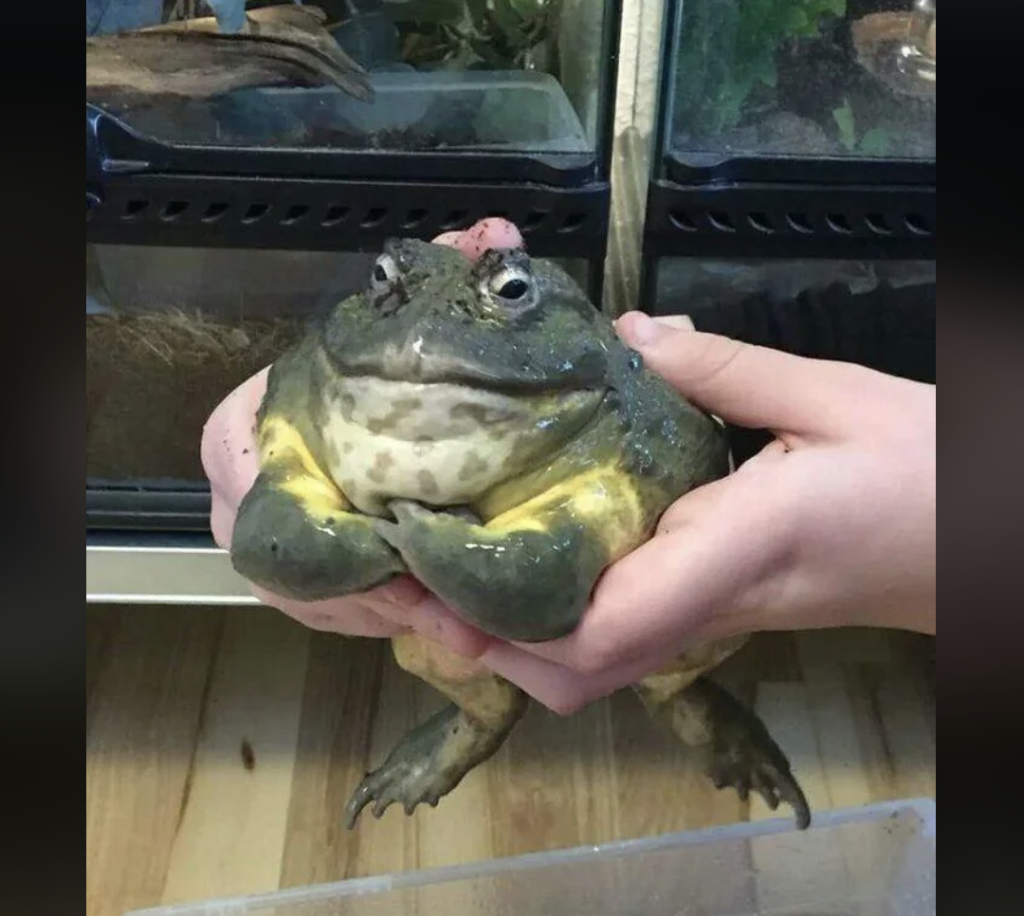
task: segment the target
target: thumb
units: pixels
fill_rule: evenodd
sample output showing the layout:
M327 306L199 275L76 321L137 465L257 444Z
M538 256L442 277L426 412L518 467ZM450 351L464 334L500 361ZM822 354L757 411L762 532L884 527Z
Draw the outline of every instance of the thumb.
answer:
M837 362L810 359L704 332L683 330L638 312L622 315L616 325L617 331L626 344L639 352L649 367L663 377L689 400L731 424L800 434L821 433L837 403L848 396L852 366Z

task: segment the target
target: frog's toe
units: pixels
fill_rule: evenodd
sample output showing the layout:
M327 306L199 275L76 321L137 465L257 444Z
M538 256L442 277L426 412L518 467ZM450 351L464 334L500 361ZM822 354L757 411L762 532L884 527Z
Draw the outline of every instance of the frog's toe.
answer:
M397 499L388 502L388 508L394 517L398 525L429 520L435 514L419 503L411 500Z
M759 794L771 810L776 810L785 801L794 812L797 827L802 830L809 827L811 819L810 809L803 791L793 774L788 760L764 728L751 728L749 720L742 728L738 722L732 727L726 725L717 734L712 758L709 767L709 774L717 789L734 788L742 800L746 801L752 789Z
M410 548L415 538L422 535L434 514L419 504L409 500L394 500L388 503L388 508L394 519L375 519L373 525L375 533L400 553Z
M772 811L786 802L793 810L798 828L802 830L810 826L811 816L809 805L785 755L755 712L742 704L730 693L706 677L701 677L677 693L665 695L663 683L657 674L637 684L638 692L655 716L666 723L699 757L707 774L718 789L734 788L743 801L748 800L751 790L758 792Z
M408 734L395 748L378 769L366 775L352 796L345 810L347 828L352 829L363 810L372 803L371 813L379 819L392 804L400 803L408 816L423 802L435 808L440 799L455 787L469 768L469 762L452 753L451 738L459 716L459 709L453 705L442 710L421 726Z

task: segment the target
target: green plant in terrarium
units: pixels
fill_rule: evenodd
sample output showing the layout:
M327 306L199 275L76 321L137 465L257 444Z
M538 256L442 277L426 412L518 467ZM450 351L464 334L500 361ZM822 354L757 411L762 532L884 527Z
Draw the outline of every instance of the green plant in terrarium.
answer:
M559 0L423 0L389 3L391 17L398 27L401 35L403 60L416 67L459 70L486 69L526 69L537 65L536 57L543 49L550 15Z
M844 99L844 104L831 112L837 127L840 142L846 150L852 153L856 152L864 156L881 157L889 153L890 141L889 133L885 128L877 126L869 129L858 138L854 112L848 99Z
M783 44L794 39L817 37L827 17L844 17L847 0L682 0L679 47L674 83L676 128L690 137L713 136L736 127L748 111L748 102L758 88L775 89L777 76L776 55Z

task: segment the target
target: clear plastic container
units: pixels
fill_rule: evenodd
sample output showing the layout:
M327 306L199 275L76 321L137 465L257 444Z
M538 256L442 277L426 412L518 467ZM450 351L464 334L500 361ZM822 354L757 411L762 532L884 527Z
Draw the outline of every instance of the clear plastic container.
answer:
M788 818L475 863L461 866L351 880L246 897L174 905L133 911L125 916L395 916L451 913L460 916L707 916L934 916L936 909L935 801L920 799L817 813L810 831L797 832Z

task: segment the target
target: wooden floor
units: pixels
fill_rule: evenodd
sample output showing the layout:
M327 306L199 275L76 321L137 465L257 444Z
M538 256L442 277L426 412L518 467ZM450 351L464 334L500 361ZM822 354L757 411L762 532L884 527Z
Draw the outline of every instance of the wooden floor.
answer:
M87 916L120 916L127 909L581 845L771 816L759 799L743 805L733 792L718 792L689 766L676 742L652 726L631 694L623 693L564 720L535 706L496 757L475 771L437 807L406 818L399 807L377 822L367 813L351 834L341 825L340 812L365 770L379 762L400 735L440 705L439 697L396 667L385 644L313 633L272 610L91 606L87 608ZM935 793L934 641L900 634L842 630L823 634L762 636L722 668L720 681L754 704L789 756L815 810Z

